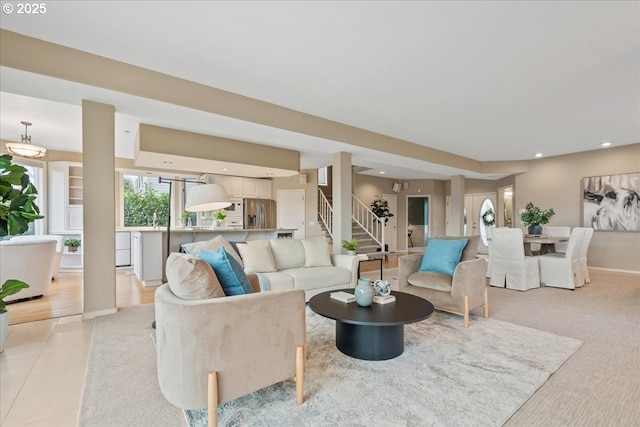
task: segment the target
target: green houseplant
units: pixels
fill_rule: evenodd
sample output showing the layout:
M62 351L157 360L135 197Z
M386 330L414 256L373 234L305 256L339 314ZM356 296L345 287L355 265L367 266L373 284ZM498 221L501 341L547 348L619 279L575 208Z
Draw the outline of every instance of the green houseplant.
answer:
M528 227L528 234L542 234L542 225L549 223L550 219L556 214L553 208L543 210L536 206L532 202L528 202L525 207L524 211L521 214L521 220L524 225Z
M347 250L348 254L353 255L355 255L358 248L358 244L359 244L358 240L354 238L353 237L350 241L344 240L342 240L342 247Z
M73 238L69 238L65 240L64 245L69 248L69 252L77 252L78 247L82 246L81 245L81 241L78 239Z
M382 198L380 196L376 195L374 200L370 206L371 211L377 216L383 220L385 225L388 222L389 218L394 216L389 209L388 202Z
M10 155L1 155L0 160L0 237L22 234L28 230L29 224L37 219L43 218L35 201L37 194L37 189L33 186L27 173L27 169L22 166L14 164ZM4 298L17 293L30 285L22 281L14 279L7 279L0 287L0 352L4 350L4 344L8 330L8 315Z

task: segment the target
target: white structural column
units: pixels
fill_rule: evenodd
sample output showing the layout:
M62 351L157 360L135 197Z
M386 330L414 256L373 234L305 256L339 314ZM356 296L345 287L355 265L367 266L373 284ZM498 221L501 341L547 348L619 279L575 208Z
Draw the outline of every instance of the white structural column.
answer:
M115 107L83 99L82 106L83 151L83 234L84 268L84 317L88 318L116 312L115 253Z
M464 176L460 175L456 175L451 178L450 217L450 232L452 236L464 236L464 204L465 182Z
M332 155L332 190L333 212L333 253L338 254L342 253L342 249L341 240L351 240L352 234L352 222L351 218L352 212L352 174L351 153L339 152Z

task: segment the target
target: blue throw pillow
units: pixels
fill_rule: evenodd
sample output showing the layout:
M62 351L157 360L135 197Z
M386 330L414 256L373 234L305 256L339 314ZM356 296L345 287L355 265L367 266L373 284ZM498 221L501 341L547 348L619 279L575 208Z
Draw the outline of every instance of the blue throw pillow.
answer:
M226 296L249 294L252 293L252 287L247 277L239 263L233 257L228 255L224 248L220 247L214 252L205 249L201 249L198 256L209 264L213 269L221 285Z
M435 239L429 238L423 258L418 271L423 271L434 272L452 276L456 266L459 262L464 248L469 239L448 240L442 239Z

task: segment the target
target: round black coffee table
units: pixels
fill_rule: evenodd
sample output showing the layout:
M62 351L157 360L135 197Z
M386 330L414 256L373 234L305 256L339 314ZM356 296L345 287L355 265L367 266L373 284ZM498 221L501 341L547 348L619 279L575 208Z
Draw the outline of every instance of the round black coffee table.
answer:
M356 302L346 303L331 298L330 293L342 291L351 293L355 290L349 288L336 291L329 291L316 295L309 300L309 307L316 313L328 318L336 320L336 347L343 353L358 359L371 360L385 360L394 358L402 354L404 350L404 325L426 319L433 313L434 307L430 302L417 296L401 292L391 292L396 298L395 302L384 304L373 303L367 307L361 307Z

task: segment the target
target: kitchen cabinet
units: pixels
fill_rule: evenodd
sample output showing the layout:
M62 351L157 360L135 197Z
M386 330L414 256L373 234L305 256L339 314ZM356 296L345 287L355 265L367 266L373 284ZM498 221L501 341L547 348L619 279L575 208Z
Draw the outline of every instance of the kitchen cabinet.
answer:
M69 162L49 162L48 167L49 180L48 185L48 215L47 217L49 232L60 234L70 232L81 232L83 229L83 179L82 164Z
M258 198L263 199L271 199L272 181L270 180L261 179L257 179L258 189L257 199Z
M202 176L204 182L211 184L218 184L223 185L229 197L236 198L252 198L271 199L272 181L268 179L261 179L232 176L220 175L206 174Z
M130 232L126 231L117 231L115 240L116 250L115 258L116 262L116 267L129 266L131 265L131 239Z
M163 263L162 248L162 237L163 233L158 231L132 231L131 248L134 262L133 269L138 279L145 287L150 286L158 286L162 284Z

